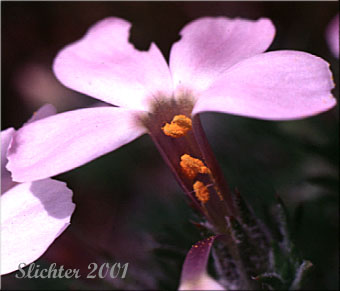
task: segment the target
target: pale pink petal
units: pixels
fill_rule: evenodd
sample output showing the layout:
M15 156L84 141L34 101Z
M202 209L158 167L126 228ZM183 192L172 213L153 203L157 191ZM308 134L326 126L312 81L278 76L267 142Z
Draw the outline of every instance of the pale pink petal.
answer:
M57 112L55 107L51 104L46 104L41 107L35 112L34 111L33 116L26 122L29 123L34 122L34 121L42 119L56 114Z
M339 58L339 12L331 21L328 26L326 32L326 37L331 51L336 58Z
M12 182L11 173L6 169L6 165L8 161L7 156L7 150L9 146L15 131L12 127L8 129L1 132L1 193L5 192L13 186L16 185L16 182ZM54 106L50 104L46 104L37 110L33 115L26 123L30 123L43 118L56 114L56 110Z
M202 273L201 276L194 281L188 282L184 282L179 286L178 290L226 290L225 288L210 276L206 273Z
M145 133L145 129L139 125L136 119L137 115L141 111L136 111L113 107L98 107L71 111L59 114L28 124L15 133L8 155L9 162L7 167L12 173L12 177L14 181L23 182L46 178L75 168L84 164L121 146L130 142Z
M50 245L67 227L70 223L70 219L75 207L72 201L72 191L67 188L65 183L49 179L28 183L18 184L1 196L1 274L5 274L17 270L20 263L29 264L39 258L47 249Z
M221 79L212 85L209 89L202 93L193 111L193 114L206 111L213 111L257 118L262 119L279 120L298 119L318 114L335 106L336 102L331 93L331 89L334 88L334 85L328 63L320 58L307 53L295 51L276 51L262 54L245 60L237 64L228 70Z
M214 240L222 236L214 236L203 240L199 242L192 246L185 259L182 269L179 290L225 290L222 285L221 285L207 274L207 265L210 252Z
M224 17L205 17L194 21L185 26L180 33L182 37L178 42L173 45L170 55L170 68L173 76L175 87L179 87L183 86L188 89L199 92L207 88L213 82L220 77L222 73L236 63L244 59L263 52L270 46L275 34L275 28L270 20L263 18L255 21L240 19L231 19Z
M8 129L1 131L1 194L3 193L15 185L15 182L13 182L11 176L10 172L6 169L6 165L8 161L7 158L7 151L15 131L13 128L8 128Z
M149 51L138 51L128 42L131 25L129 22L118 18L111 17L103 20L92 26L84 37L78 41L65 47L57 56L54 63L54 71L58 79L67 87L109 103L120 106L134 109L145 110L149 109L149 101L160 94L170 96L173 92L171 75L165 59L155 44L151 44Z

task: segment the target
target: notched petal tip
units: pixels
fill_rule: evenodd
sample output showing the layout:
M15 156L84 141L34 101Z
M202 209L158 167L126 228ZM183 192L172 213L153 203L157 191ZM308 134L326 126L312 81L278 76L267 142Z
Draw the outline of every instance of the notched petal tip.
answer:
M69 88L111 104L127 108L139 110L149 110L149 100L155 92L160 90L165 92L170 96L173 91L171 76L166 62L162 54L156 45L152 43L148 51L142 51L138 50L129 42L131 23L123 19L110 17L100 21L93 25L82 38L62 49L57 55L53 64L53 70L59 81Z
M199 92L206 89L215 81L219 79L224 72L235 64L254 55L264 52L271 44L275 35L275 28L271 20L265 18L261 18L257 20L249 20L238 18L233 19L225 17L203 17L195 20L187 24L180 32L181 39L172 46L170 54L170 67L173 77L175 87L184 86L189 88L195 92Z
M128 31L129 31L132 25L130 22L121 18L115 17L110 16L100 20L93 24L88 30L86 34L87 35L98 32L98 30L104 29L108 29L112 26L116 26L118 25L127 30Z
M190 22L183 27L179 33L179 34L182 38L188 31L186 30L190 30L190 26L193 25L201 26L202 28L208 24L214 25L214 26L218 25L222 22L225 22L225 28L226 28L225 32L229 32L228 26L228 22L241 22L249 24L250 23L260 25L267 29L270 29L270 33L271 31L274 37L276 28L275 27L271 19L264 17L259 18L254 20L246 19L239 17L231 18L223 16L208 16L204 17L201 17L194 20Z

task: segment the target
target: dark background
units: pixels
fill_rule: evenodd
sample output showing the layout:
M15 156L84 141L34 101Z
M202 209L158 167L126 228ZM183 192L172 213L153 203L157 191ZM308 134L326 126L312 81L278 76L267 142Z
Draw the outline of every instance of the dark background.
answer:
M130 263L126 280L51 280L43 279L18 280L13 274L2 277L2 288L10 289L177 289L183 259L193 243L201 239L198 232L190 221L192 216L183 194L148 136L144 136L134 142L71 172L60 175L56 178L65 181L74 192L74 200L77 206L71 225L36 263L45 268L54 262L67 268L80 269L84 279L88 271L88 263L122 262ZM77 2L1 2L2 14L2 88L2 129L9 127L19 128L42 104L53 103L59 112L95 104L96 100L65 88L52 76L51 65L54 57L63 46L80 38L93 23L107 16L121 17L132 22L131 40L138 49L147 49L151 41L157 44L167 59L173 42L177 40L180 29L191 20L203 16L220 16L249 18L270 17L278 30L270 50L287 49L302 50L322 57L330 63L336 84L339 78L339 62L330 52L325 39L325 31L329 22L338 10L338 2L318 2ZM238 188L254 208L259 217L263 217L263 210L272 207L275 194L279 194L287 205L293 224L294 240L303 258L311 260L314 266L304 288L318 290L338 289L338 135L338 114L336 108L328 112L305 120L281 122L262 121L214 113L204 113L202 117L209 139L230 185ZM338 86L333 92L338 99Z

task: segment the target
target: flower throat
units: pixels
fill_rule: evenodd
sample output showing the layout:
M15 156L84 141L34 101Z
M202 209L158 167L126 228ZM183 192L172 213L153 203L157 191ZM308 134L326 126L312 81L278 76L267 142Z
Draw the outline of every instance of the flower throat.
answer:
M225 216L234 216L234 210L232 198L229 190L207 140L200 122L199 116L191 117L193 106L193 101L186 96L179 98L170 98L158 99L153 102L152 110L140 119L142 123L147 129L163 158L174 174L181 187L189 197L193 206L205 216L217 232L222 233L226 233L225 224Z

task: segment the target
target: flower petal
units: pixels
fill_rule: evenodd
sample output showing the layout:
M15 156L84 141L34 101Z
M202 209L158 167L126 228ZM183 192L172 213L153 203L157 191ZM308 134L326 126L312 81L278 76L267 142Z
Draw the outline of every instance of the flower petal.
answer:
M209 87L210 84L220 77L221 74L236 63L244 59L263 52L270 46L275 34L275 28L270 20L262 18L256 21L240 19L231 19L224 17L205 17L194 21L185 26L180 33L182 37L178 42L173 45L170 55L170 68L173 76L175 87L182 85L189 89L199 92Z
M51 104L46 104L41 107L35 112L34 113L32 117L26 122L29 123L45 118L56 114L57 112L55 107Z
M28 183L18 184L3 195L1 197L2 210L1 215L1 274L5 274L17 270L20 263L29 264L39 258L47 249L50 245L69 225L71 216L76 206L72 202L72 191L66 187L65 183L49 179Z
M12 173L12 177L14 181L25 182L50 177L77 167L82 165L121 146L130 142L144 133L145 129L138 124L136 120L136 114L140 112L120 108L110 107L97 107L66 112L49 117L29 124L18 130L13 139L8 156L9 162L7 167Z
M339 12L331 21L328 26L326 32L326 36L328 43L330 49L333 54L336 58L339 58Z
M208 275L206 270L211 247L216 238L218 238L221 236L213 236L199 242L192 246L185 259L182 270L180 283L179 290L226 290L218 282L213 279Z
M16 184L12 181L11 174L6 168L6 165L8 161L7 156L7 151L10 144L15 131L14 128L8 128L8 129L1 131L1 194L3 193Z
M226 290L224 287L206 273L204 273L195 281L188 282L181 284L178 290Z
M334 85L328 63L318 57L307 53L295 51L274 51L255 56L245 60L234 66L219 80L201 95L193 110L193 114L205 111L215 111L262 119L279 120L297 119L315 115L331 108L337 103L330 92Z
M131 24L124 20L117 18L111 17L103 20L92 26L84 37L78 41L65 47L57 56L54 63L54 71L58 79L67 87L109 103L120 106L140 110L147 110L149 107L149 101L158 94L164 94L169 96L173 92L171 75L165 59L155 44L151 44L150 50L146 52L136 50L128 41Z

